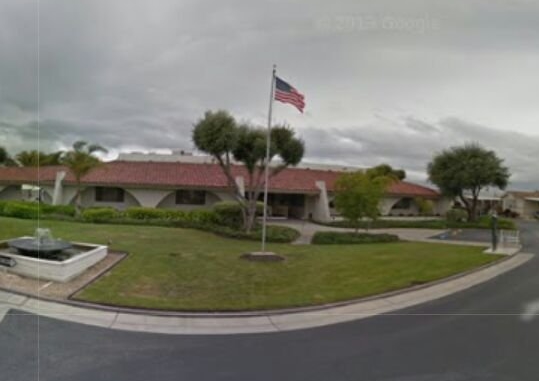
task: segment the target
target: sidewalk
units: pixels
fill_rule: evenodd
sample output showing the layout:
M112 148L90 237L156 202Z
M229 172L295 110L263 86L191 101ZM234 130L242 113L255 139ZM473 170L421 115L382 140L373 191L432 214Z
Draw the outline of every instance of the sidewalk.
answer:
M475 271L430 284L399 292L392 293L326 308L308 309L298 312L262 312L256 316L246 316L226 314L205 314L186 316L157 316L149 314L140 314L99 310L40 300L3 291L0 291L0 320L2 320L6 312L25 314L34 314L66 321L120 330L169 334L200 335L211 335L278 332L317 327L361 319L381 314L385 314L430 301L461 291L494 278L523 264L532 258L533 254L520 253L492 265L488 265Z

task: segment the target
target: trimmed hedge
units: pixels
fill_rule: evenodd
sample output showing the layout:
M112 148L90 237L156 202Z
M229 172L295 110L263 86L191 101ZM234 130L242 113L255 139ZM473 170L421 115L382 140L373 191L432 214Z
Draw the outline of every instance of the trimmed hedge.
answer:
M82 212L82 219L89 222L107 222L116 218L120 216L120 213L116 209L108 207L101 208L91 208L87 209Z
M137 220L167 219L168 217L167 211L162 209L149 208L145 207L130 207L124 211L124 216L127 218Z
M250 234L239 229L238 225L230 225L224 222L223 215L213 210L199 209L190 211L158 209L139 207L131 207L122 212L110 207L91 208L85 209L80 217L75 217L75 208L71 206L56 206L20 201L0 201L0 215L2 216L26 219L34 219L38 218L84 222L114 224L147 225L169 227L191 228L211 232L222 236L239 239L254 240L261 240L261 230L258 226ZM268 226L267 235L268 242L285 243L291 242L298 238L300 234L297 230L288 227L278 226ZM226 205L224 215L228 216L233 207Z
M490 227L490 217L484 215L475 222L463 222L449 221L441 219L437 220L399 220L379 219L371 222L369 221L360 221L359 229L364 229L407 228L430 229L468 228L489 229ZM316 223L321 225L346 228L356 228L346 220L339 220L341 221L323 222L313 221ZM498 221L498 228L508 230L516 230L515 222L509 219L499 218Z
M19 202L21 203L7 203L3 208L3 215L8 217L12 217L26 219L36 219L40 216L39 207L37 204L31 203L25 203Z
M36 202L16 201L0 201L0 215L26 219L36 219L40 216L47 216L51 215L64 216L75 216L75 207L68 205L55 205L41 204Z
M447 221L452 222L464 222L467 220L467 216L468 216L466 211L461 209L451 209L446 212L446 217Z
M238 202L232 201L221 201L213 205L212 210L216 215L217 223L230 227L241 228L243 224L243 216L242 209ZM257 215L262 215L264 207L262 202L257 202L256 209Z
M399 237L397 235L387 234L356 233L350 232L316 232L313 237L311 243L314 244L363 244L382 243L395 242L399 241Z

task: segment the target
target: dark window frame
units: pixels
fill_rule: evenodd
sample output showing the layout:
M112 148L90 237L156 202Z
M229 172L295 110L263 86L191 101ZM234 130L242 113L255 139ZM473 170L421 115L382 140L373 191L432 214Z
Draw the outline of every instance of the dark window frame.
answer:
M123 188L115 187L95 187L95 202L125 203L125 191Z
M393 205L391 209L403 210L407 210L411 208L413 200L412 198L408 197L402 197L398 202Z
M175 205L206 205L206 198L207 192L203 190L198 190L180 189L175 191Z

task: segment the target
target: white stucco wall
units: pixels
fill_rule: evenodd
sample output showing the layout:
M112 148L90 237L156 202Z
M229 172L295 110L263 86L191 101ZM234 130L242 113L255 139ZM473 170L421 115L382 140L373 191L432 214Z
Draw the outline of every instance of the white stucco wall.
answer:
M205 203L204 205L176 204L176 190L168 192L170 193L156 206L159 208L169 209L190 210L205 208L209 208L210 207L217 202L222 201L217 194L209 191L206 192Z
M327 191L325 181L316 181L316 186L320 191L319 195L314 198L312 204L308 206L312 206L312 210L308 211L306 215L312 214L313 219L319 221L325 222L331 220L329 205L329 199Z
M115 208L119 210L123 210L129 207L134 206L140 206L137 200L127 191L125 191L124 195L124 202L101 202L95 200L95 187L88 187L82 191L82 197L81 202L83 207L111 207ZM74 197L71 201L71 203L75 203Z

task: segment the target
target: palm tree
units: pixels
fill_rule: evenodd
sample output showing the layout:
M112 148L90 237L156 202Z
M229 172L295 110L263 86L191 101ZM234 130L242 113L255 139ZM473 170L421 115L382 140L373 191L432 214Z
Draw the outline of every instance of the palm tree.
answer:
M16 156L17 161L21 166L28 167L32 167L53 165L57 165L61 164L61 158L64 152L59 151L48 154L40 151L34 150L29 151L23 151L19 152Z
M17 166L17 163L12 159L7 151L4 147L0 146L0 166Z
M4 165L7 164L7 161L9 157L9 155L7 151L4 147L0 146L0 164Z
M96 144L89 144L84 141L78 141L73 144L73 149L65 153L62 159L62 163L69 169L75 178L77 187L76 196L76 208L77 214L80 214L81 208L81 179L93 170L102 164L100 159L92 154L99 152L107 152L107 150L101 146Z

